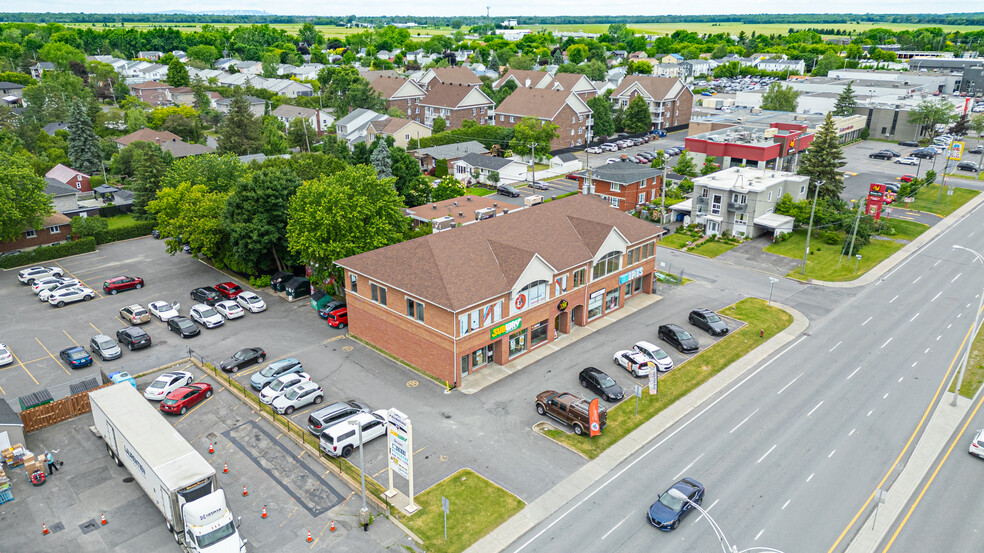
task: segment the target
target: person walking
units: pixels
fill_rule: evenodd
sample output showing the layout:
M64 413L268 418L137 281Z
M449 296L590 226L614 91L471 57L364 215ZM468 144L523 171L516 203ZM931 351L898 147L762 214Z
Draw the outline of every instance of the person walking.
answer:
M48 472L49 477L53 472L59 470L55 462L53 455L50 451L45 451L45 457L47 462ZM60 450L56 450L54 452L56 453Z

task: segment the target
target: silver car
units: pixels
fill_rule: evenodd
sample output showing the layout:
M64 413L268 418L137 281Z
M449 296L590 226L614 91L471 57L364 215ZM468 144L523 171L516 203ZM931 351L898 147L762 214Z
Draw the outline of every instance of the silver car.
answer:
M99 334L93 337L90 341L90 352L95 355L99 355L103 361L113 360L121 357L122 351L116 341L106 335Z

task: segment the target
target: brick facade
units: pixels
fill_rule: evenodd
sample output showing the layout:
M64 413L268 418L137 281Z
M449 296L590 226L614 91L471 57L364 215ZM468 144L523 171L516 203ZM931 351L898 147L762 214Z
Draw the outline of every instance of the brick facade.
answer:
M34 236L28 238L28 231L23 232L17 239L10 241L0 242L0 251L28 250L40 246L60 243L68 240L71 234L71 224L66 216L59 214L47 218L42 229L34 231Z
M604 196L611 204L616 205L610 198L618 198L616 207L622 211L628 211L636 209L638 204L650 202L660 197L663 177L659 175L654 177L626 185L615 184L596 178L591 179L596 194Z
M556 132L559 136L550 142L550 151L586 144L589 131L590 115L577 114L569 105L565 105L550 122L559 126ZM522 115L497 112L495 116L495 126L514 127L523 117Z

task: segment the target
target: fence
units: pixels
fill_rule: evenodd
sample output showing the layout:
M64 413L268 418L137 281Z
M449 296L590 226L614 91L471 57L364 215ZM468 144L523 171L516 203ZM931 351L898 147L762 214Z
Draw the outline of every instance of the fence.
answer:
M88 393L93 390L88 390L59 400L27 409L20 413L20 418L24 425L24 432L29 433L78 416L91 411ZM98 389L112 384L105 384L93 389Z

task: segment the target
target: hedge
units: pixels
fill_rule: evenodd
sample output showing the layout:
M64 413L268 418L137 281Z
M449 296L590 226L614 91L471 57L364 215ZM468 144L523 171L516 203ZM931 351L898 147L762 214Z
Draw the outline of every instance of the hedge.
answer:
M124 240L139 237L150 235L156 225L156 221L144 221L142 222L136 222L131 225L109 229L98 237L99 244Z
M49 246L43 246L17 254L0 258L0 269L8 269L21 266L30 265L68 256L91 252L96 250L96 240L91 237Z

